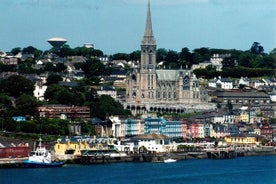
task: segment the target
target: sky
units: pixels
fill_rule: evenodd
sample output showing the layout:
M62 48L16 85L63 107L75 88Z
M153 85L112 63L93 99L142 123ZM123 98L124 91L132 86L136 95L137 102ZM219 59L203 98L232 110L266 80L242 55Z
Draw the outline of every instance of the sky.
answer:
M66 38L68 45L72 48L83 46L84 43L90 43L94 44L94 48L102 50L105 54L126 53L130 53L140 49L140 44L144 33L146 21L147 5L148 0L0 0L1 11L0 12L0 50L5 51L10 51L17 46L22 48L32 46L44 51L51 49L51 45L47 41L49 38L56 37ZM223 49L229 49L248 50L254 42L258 42L264 47L264 51L268 53L276 47L276 0L151 0L151 9L152 23L154 34L158 48L163 48L180 52L182 48L187 47L192 52L194 49L203 47Z

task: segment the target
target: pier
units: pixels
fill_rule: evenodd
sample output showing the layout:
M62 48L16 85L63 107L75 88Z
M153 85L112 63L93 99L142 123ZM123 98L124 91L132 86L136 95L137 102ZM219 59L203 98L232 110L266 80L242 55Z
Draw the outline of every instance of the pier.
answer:
M21 167L22 165L22 161L27 159L29 158L24 157L22 158L0 158L0 168L10 168Z
M211 149L207 149L205 150L207 154L207 157L210 159L224 159L233 158L237 157L237 153L234 149L228 148L215 148Z

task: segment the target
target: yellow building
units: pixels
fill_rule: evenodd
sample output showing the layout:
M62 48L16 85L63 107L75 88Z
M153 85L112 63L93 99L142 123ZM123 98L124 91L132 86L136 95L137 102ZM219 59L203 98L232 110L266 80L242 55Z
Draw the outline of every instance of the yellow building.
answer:
M64 138L58 139L55 145L54 146L55 158L59 160L63 160L74 159L76 156L81 155L81 151L84 150L97 150L108 149L108 146L105 145L108 145L113 144L113 139L100 140L100 141L95 139L97 138L86 137L76 136L77 137ZM103 144L99 142L104 142L104 144Z
M225 140L227 144L234 145L261 145L263 138L262 136L254 134L239 134L235 135L228 135L224 137Z
M239 121L248 123L249 121L249 113L247 112L242 112L239 117Z
M81 155L81 150L85 149L89 149L90 147L89 143L88 143L87 139L81 139L83 138L77 139L79 138L61 138L63 139L58 139L55 145L54 146L55 157L61 160L71 159L78 155Z

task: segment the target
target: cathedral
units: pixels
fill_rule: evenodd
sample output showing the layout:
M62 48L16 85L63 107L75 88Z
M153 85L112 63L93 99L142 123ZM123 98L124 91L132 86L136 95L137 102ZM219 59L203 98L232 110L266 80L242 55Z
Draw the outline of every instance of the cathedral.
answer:
M127 77L126 90L126 101L124 105L126 109L130 110L134 114L146 115L148 113L164 112L171 113L182 113L207 110L213 109L215 108L214 104L208 103L208 95L206 90L200 85L198 80L191 70L187 69L169 70L171 69L157 69L156 56L156 51L157 47L153 32L152 26L150 4L150 0L149 0L146 21L146 28L141 43L141 57L138 68L133 68Z

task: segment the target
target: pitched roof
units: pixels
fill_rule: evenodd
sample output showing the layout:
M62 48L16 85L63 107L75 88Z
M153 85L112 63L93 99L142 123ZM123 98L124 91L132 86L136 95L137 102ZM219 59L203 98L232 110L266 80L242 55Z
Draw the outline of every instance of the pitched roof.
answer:
M178 78L182 75L188 75L189 77L190 71L188 70L156 70L157 76L159 81L174 81L178 80Z
M141 135L138 135L132 138L138 140L145 139L149 140L156 139L169 139L169 137L165 135L161 134L145 134Z

